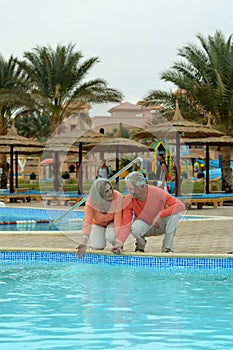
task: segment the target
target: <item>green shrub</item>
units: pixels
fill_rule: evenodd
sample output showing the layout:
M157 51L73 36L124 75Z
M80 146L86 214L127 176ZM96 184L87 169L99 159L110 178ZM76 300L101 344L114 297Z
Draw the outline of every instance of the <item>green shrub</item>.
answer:
M191 180L183 180L181 186L181 192L182 194L197 193L204 193L205 191L205 181L201 180L197 180L193 181Z

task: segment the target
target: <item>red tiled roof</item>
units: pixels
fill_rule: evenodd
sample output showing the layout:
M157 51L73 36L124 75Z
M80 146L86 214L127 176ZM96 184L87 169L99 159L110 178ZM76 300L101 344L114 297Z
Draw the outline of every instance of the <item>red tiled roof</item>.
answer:
M131 102L126 102L122 103L114 107L107 111L110 113L112 113L114 111L119 110L117 111L130 110L134 110L141 111L147 108L145 108L145 107L130 103Z

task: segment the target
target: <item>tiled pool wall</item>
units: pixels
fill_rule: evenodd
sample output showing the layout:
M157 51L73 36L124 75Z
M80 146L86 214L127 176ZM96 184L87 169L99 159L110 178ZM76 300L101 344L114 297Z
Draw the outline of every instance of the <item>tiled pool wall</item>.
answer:
M192 257L171 257L135 256L113 255L96 254L92 253L81 259L77 258L76 253L60 252L49 252L27 251L0 251L0 262L10 262L14 263L21 262L57 262L89 264L102 264L116 266L114 265L139 267L158 268L167 268L180 267L189 269L233 269L233 258L231 257L222 258Z

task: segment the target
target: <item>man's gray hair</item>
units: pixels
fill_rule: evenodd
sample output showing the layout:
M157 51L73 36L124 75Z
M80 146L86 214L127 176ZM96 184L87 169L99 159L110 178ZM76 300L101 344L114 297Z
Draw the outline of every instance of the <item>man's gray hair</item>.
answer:
M143 186L141 185L146 185L146 181L142 173L138 172L139 171L136 171L132 172L125 177L125 181L128 182L132 182L138 187Z
M106 184L109 184L112 188L112 186L111 182L106 179L100 178L98 178L93 182L91 186L89 195L93 202L94 202L98 205L103 203L104 201L105 203L105 198Z

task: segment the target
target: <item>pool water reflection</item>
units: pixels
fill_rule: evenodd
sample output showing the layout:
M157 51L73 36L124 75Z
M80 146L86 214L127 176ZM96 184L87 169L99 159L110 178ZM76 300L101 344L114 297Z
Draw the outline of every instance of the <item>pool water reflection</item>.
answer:
M1 289L0 298L2 302L0 314L1 349L97 349L141 349L145 350L164 349L183 349L200 350L231 349L233 341L232 294L233 274L226 269L219 270L211 269L199 271L190 269L185 271L181 268L161 269L120 266L111 266L80 264L77 259L77 263L33 262L1 262Z

